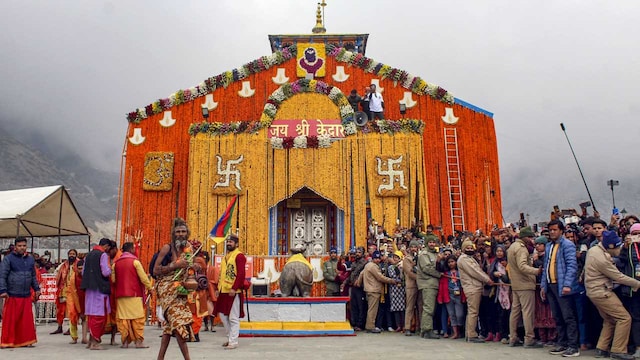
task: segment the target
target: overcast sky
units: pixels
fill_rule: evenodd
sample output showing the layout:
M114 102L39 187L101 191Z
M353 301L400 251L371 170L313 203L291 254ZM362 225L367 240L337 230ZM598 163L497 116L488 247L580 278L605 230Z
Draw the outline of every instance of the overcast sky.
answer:
M327 0L325 11L327 33L370 33L366 56L413 73L452 92L457 97L494 113L501 164L502 182L513 181L524 167L544 169L544 174L584 187L559 124L563 121L587 179L640 174L640 170L626 158L637 157L640 105L637 99L640 80L640 1L541 0L523 1ZM309 33L315 22L316 0L106 1L58 0L54 1L4 0L0 20L0 118L13 127L37 127L75 147L103 168L118 171L127 123L124 114L178 90L192 86L207 78L270 53L267 34ZM590 184L593 193L605 193L609 190L601 182Z

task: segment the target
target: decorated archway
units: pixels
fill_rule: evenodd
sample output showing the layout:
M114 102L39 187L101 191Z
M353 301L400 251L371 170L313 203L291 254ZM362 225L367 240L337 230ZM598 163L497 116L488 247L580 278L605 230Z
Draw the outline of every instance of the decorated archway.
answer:
M321 196L312 189L304 187L270 209L270 216L274 230L270 232L270 238L269 255L287 255L290 249L299 245L305 248L305 255L310 256L322 256L327 255L331 247L344 249L344 210L339 208L329 200Z
M262 127L269 127L274 119L295 115L303 117L314 114L326 116L333 114L333 110L325 105L317 108L311 108L309 113L306 109L296 108L292 103L291 99L299 99L301 94L314 94L323 95L329 99L335 106L338 110L336 119L341 119L343 127L353 122L354 112L347 98L339 88L318 80L300 79L291 83L287 83L281 86L270 95L266 102L260 121ZM328 111L324 114L316 111ZM349 134L355 133L355 126L352 132ZM316 104L312 100L309 104ZM314 98L318 99L321 97L317 96ZM308 98L306 95L302 98Z

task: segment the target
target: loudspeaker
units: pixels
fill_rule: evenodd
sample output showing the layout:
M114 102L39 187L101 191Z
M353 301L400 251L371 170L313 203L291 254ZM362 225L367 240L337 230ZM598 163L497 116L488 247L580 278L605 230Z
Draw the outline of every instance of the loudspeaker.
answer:
M366 113L361 111L359 111L355 113L355 124L358 126L362 126L366 125L368 121L368 117Z

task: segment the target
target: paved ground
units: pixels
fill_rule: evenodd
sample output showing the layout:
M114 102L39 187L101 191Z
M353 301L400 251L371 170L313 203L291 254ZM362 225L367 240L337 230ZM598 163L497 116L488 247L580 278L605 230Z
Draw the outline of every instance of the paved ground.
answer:
M561 357L548 354L548 349L534 349L512 348L497 343L485 344L470 344L460 340L441 339L437 340L425 340L414 337L408 337L393 333L372 334L360 333L356 336L348 337L276 338L240 338L240 347L234 350L223 350L220 345L224 342L223 328L219 327L215 333L201 333L201 343L189 343L189 348L192 359L209 359L220 357L227 359L298 360L327 359L331 360L346 359L389 359L401 357L405 359L432 359L445 360L452 359L531 360L561 359ZM39 343L33 348L9 349L0 349L0 359L14 360L39 359L51 360L88 359L94 360L105 359L115 360L124 359L155 359L158 351L161 331L154 327L147 327L145 331L149 349L122 349L117 346L109 346L103 351L88 351L82 344L68 345L69 337L60 335L48 335L56 328L52 325L41 325L37 327ZM165 359L181 359L177 345L173 339ZM581 357L591 357L595 355L593 351L582 352Z

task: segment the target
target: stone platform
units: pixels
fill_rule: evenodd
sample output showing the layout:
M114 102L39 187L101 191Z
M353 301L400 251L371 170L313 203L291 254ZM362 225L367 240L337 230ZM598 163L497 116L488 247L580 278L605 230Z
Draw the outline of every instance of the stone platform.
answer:
M346 304L349 298L345 297L249 297L245 304L245 313L249 313L241 320L240 337L269 336L349 336L355 334L346 318Z

